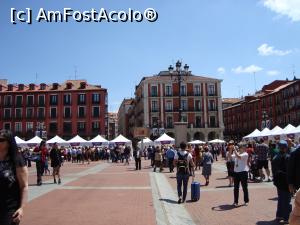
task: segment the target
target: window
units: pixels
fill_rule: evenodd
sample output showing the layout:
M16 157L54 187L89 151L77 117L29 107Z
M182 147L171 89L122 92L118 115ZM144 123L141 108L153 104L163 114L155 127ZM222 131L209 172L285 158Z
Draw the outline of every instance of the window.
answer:
M158 87L156 86L151 86L151 97L157 97L158 95Z
M4 106L11 106L12 104L12 96L10 96L6 95L5 97L4 95Z
M20 122L16 122L15 125L15 132L22 132L22 123Z
M210 121L209 119L210 123L210 127L216 127L216 120L215 116L210 116Z
M93 111L92 115L94 118L98 118L100 115L100 107L93 107Z
M71 118L71 107L65 107L64 110L64 118Z
M151 111L154 112L158 112L158 101L152 101L151 104Z
M85 104L86 102L86 95L84 94L79 94L78 97L78 104Z
M78 132L82 132L85 131L85 122L78 122L77 125L77 130Z
M22 108L16 108L15 111L15 118L18 119L22 119Z
M154 127L158 127L159 126L158 121L158 117L152 117L152 126Z
M187 111L187 100L183 99L185 100L181 100L181 108L183 111Z
M57 123L56 122L53 122L49 123L49 131L52 133L56 133L57 131Z
M196 124L195 123L196 127L197 128L203 127L202 126L201 116L196 116L195 120Z
M100 123L97 121L96 122L92 122L92 130L94 131L98 131L100 127Z
M201 111L201 107L202 109L201 105L201 101L199 100L195 100L195 111Z
M3 127L5 128L3 129L10 130L11 130L11 123L4 123Z
M64 94L64 98L63 96L64 100L64 105L70 105L71 103L71 94Z
M17 97L16 95L16 107L21 107L22 105L23 100L23 96L18 95Z
M34 96L32 95L28 95L27 98L26 103L27 101L27 106L33 106L34 104Z
M166 96L172 96L172 86L171 85L167 85L166 87L165 85L165 90Z
M4 109L4 119L11 119L11 109Z
M85 107L78 107L78 117L81 118L85 117Z
M34 112L33 108L26 108L26 118L29 119L33 118L33 114Z
M173 110L173 106L172 101L166 101L166 110L167 112L171 112Z
M187 115L182 115L182 122L187 122Z
M213 84L209 84L208 87L208 95L210 96L214 96L215 94L215 85Z
M100 103L100 94L96 93L93 93L92 96L92 103L97 104L95 103Z
M33 130L33 122L26 122L26 132L34 131Z
M42 119L45 118L45 108L38 108L38 114L37 112L38 119Z
M45 106L45 95L39 95L38 98L38 102L39 106Z
M209 100L209 111L216 111L216 107L215 102L214 100Z
M185 96L186 94L186 85L181 85L180 90L180 94L181 96Z
M58 103L58 96L56 95L50 95L50 105L57 105Z
M70 122L64 122L63 125L63 132L66 133L72 133L72 123Z
M50 108L50 118L56 118L57 116L57 109L55 108Z
M173 128L173 118L170 116L168 116L167 119L167 128Z
M194 95L196 96L200 96L201 94L201 86L199 85L195 85L194 88Z

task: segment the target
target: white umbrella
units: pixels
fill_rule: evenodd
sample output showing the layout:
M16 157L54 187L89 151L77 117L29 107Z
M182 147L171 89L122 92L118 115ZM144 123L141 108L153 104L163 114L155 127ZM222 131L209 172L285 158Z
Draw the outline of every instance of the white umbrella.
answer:
M100 135L97 135L97 136L90 140L88 141L94 145L103 145L101 144L105 145L108 145L109 143L109 141L104 138Z
M175 139L169 136L165 133L163 134L159 137L159 138L155 140L156 143L165 144L175 144Z
M66 142L68 143L75 146L81 145L88 146L92 144L90 143L89 142L78 135L76 135L76 136Z
M27 142L17 136L15 136L15 140L18 146L26 146L27 143L25 143Z
M207 143L200 140L195 140L188 143L191 144L196 145L199 144L203 144Z
M131 143L131 140L127 139L127 138L120 134L119 136L114 139L110 141L111 143L120 144L126 144Z
M56 136L50 139L45 143L50 144L58 143L56 144L60 145L66 145L70 144L68 142L57 135Z
M225 141L223 140L217 139L215 139L208 142L212 144L217 143L225 143Z
M39 142L43 141L42 140L40 137L36 136L31 139L26 141L26 144L36 145L41 143Z

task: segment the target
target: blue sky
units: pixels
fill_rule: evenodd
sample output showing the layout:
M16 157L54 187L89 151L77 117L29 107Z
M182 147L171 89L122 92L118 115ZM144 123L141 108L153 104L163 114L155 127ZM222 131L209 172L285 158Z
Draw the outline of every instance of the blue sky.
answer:
M100 84L109 90L109 111L116 111L123 98L133 96L135 86L143 76L155 74L167 68L178 59L188 64L194 74L219 78L223 79L222 88L223 97L236 97L254 92L255 88L253 72L256 72L256 89L260 89L264 85L276 79L293 78L293 69L299 77L300 65L300 4L298 0L245 0L241 1L231 0L192 0L186 1L172 0L125 0L121 1L113 0L88 0L56 0L50 1L22 0L2 0L0 4L0 78L7 78L12 83L28 83L36 81L36 73L38 74L37 83L44 82L48 83L57 82L62 82L67 79L73 79L77 67L77 78L87 79L89 83ZM36 11L42 7L47 10L62 10L65 6L82 11L104 7L108 10L125 10L129 8L142 11L150 7L155 9L159 15L158 21L151 23L147 22L137 23L77 23L73 22L65 23L39 23L35 22L31 25L23 24L14 25L10 23L10 8L24 9L30 7L36 16Z

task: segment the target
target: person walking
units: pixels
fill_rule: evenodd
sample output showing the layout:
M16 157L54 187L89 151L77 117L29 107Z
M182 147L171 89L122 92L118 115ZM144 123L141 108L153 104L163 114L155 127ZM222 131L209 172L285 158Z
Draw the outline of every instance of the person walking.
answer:
M61 184L60 168L61 166L61 154L56 143L54 143L53 147L50 152L51 166L53 169L53 175L54 183L57 183L56 178L56 174L58 177L58 184Z
M239 189L241 183L242 187L244 195L244 204L246 207L249 203L248 184L248 173L249 169L248 164L248 153L246 152L247 144L248 143L240 143L239 146L239 151L237 151L237 148L234 148L233 153L234 153L232 156L234 160L234 206L238 207L239 195Z
M124 165L129 165L130 151L130 149L127 145L124 150L124 153L125 161Z
M293 194L297 191L296 190L300 189L300 149L300 144L295 150L290 153L290 156L288 166L288 174L287 172L288 177L289 189L291 194Z
M174 165L177 169L176 177L177 181L178 202L178 204L185 203L186 199L188 183L190 174L193 174L194 177L194 167L195 167L194 163L192 159L192 154L187 151L186 150L186 143L182 142L181 144L180 142L180 148L174 158ZM192 169L192 171L190 171L190 170L190 165Z
M156 172L156 168L158 167L160 168L160 172L162 172L163 168L163 157L160 147L157 146L154 154L154 172Z
M41 141L40 145L34 149L33 154L36 158L35 162L36 162L37 182L37 185L40 186L42 185L42 176L44 172L45 162L47 154L46 144L45 141Z
M24 212L24 208L27 201L28 187L28 172L25 161L22 156L17 150L17 145L14 137L10 131L6 130L1 130L0 133L0 225L18 225L22 219Z
M234 175L234 160L232 156L233 155L234 147L234 142L232 139L228 144L226 156L226 165L228 174L229 184L229 185L227 186L232 187L234 183L233 179Z
M169 169L170 173L173 172L174 172L174 163L175 151L170 147L169 147L166 153L166 155L168 162Z
M142 150L138 147L136 147L136 150L134 152L135 164L136 170L141 170L141 159L143 154Z
M211 174L212 169L213 157L211 153L210 154L209 149L206 145L204 148L203 159L203 165L202 174L204 177L206 181L205 185L208 186L209 184L209 178Z
M196 145L194 150L195 156L195 170L197 170L198 166L200 171L201 168L202 160L202 156L201 147L200 149L199 145Z
M276 220L279 222L283 220L284 223L288 223L289 216L291 212L292 208L291 203L291 196L292 196L289 190L288 179L288 173L287 175L289 156L290 158L288 151L288 145L286 141L282 140L278 143L278 144L280 152L273 158L272 163L273 182L277 189L278 198L277 203Z
M264 176L263 172L263 168L265 169L267 176L267 181L270 182L271 182L270 176L270 172L268 164L268 158L269 148L267 144L265 144L263 139L260 139L259 144L256 145L255 152L257 154L258 162L258 167L260 175L260 181L263 182Z

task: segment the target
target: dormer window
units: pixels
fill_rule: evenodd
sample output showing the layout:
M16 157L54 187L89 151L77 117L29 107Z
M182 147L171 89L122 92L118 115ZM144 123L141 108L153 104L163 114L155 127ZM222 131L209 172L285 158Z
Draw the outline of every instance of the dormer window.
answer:
M19 84L18 86L18 90L21 91L25 90L24 89L24 84Z
M86 87L86 82L81 82L80 85L80 89L85 89Z
M72 89L73 84L70 82L69 81L66 85L66 89Z
M58 85L60 84L57 83L53 83L52 85L52 89L55 90L59 89L58 88Z
M8 91L13 91L13 84L8 84Z
M0 84L0 93L3 89L3 85Z
M30 85L29 83L29 90L35 90L35 84L31 83Z
M46 88L46 84L45 83L41 83L40 86L40 90L45 90Z

